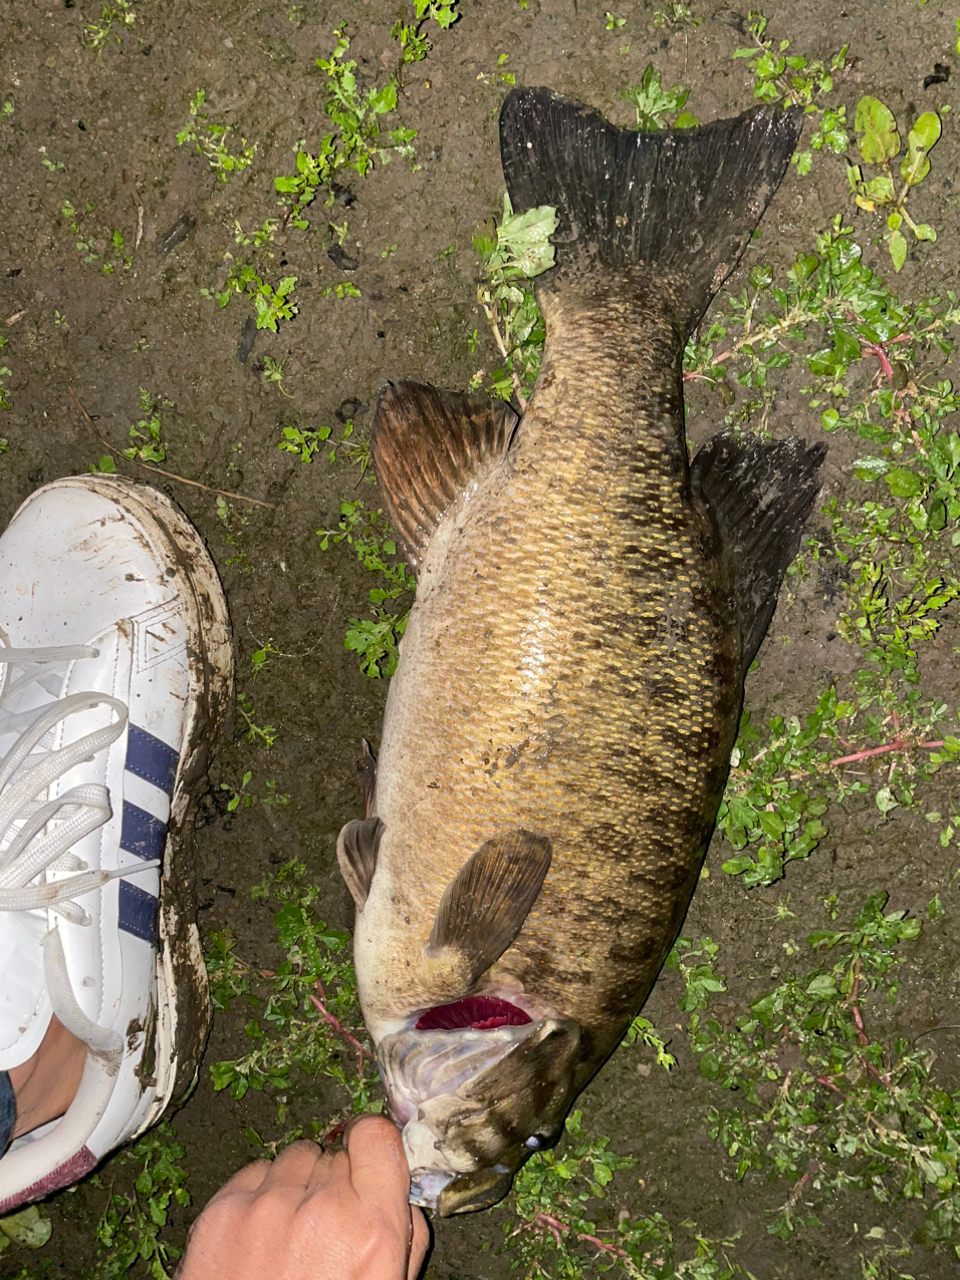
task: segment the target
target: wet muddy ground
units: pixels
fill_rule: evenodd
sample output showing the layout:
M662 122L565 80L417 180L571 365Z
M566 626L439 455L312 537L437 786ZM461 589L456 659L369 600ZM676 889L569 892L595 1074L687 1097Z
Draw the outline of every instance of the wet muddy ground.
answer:
M415 157L339 173L333 206L312 205L307 230L286 224L256 260L264 281L296 276L296 316L257 332L249 296L234 296L223 309L211 298L248 250L236 241L279 215L273 178L293 172L297 146L315 150L329 130L319 58L329 58L342 22L362 85L384 85L399 67L391 26L407 8L353 0L266 4L227 0L133 0L125 6L78 0L6 0L0 20L0 362L6 412L0 413L0 508L7 516L34 487L127 447L130 424L159 417L166 470L200 487L117 460L118 471L158 484L184 508L206 539L223 577L235 632L238 690L249 697L255 723L276 728L272 749L248 740L238 714L200 805L195 845L204 936L229 927L241 954L259 968L279 963L270 909L248 891L291 857L301 858L318 886L321 918L348 929L353 906L335 868L335 834L361 803L356 763L362 737L376 741L387 681L368 679L342 641L350 619L364 614L370 583L345 544L322 549L316 530L335 528L342 500L376 502L375 491L345 451L307 463L278 447L285 427L342 435L348 418L362 441L381 378L406 376L460 389L499 361L476 297L475 224L500 212L503 192L495 126L508 75L582 98L626 126L634 116L620 96L655 62L666 86L682 82L702 120L738 113L753 102L753 76L733 52L745 43L745 13L693 1L692 20L657 21L653 4L549 0L461 0L455 26L423 28L433 46L423 61L405 67L391 128L415 129ZM740 1236L731 1255L757 1277L861 1277L860 1252L869 1227L910 1242L921 1218L916 1205L853 1193L820 1207L820 1221L785 1242L767 1234L765 1214L783 1203L792 1186L753 1175L737 1183L733 1163L708 1134L704 1116L719 1090L701 1077L681 1027L679 974L666 972L646 1008L679 1060L672 1072L649 1071L650 1051L622 1048L583 1097L584 1126L638 1163L618 1180L604 1220L623 1210L695 1222L708 1238ZM948 767L924 786L918 809L881 814L871 794L833 805L822 844L774 887L750 892L719 868L732 851L717 840L684 933L714 938L733 1015L768 988L789 941L825 924L821 900L835 893L848 920L870 892L888 891L891 907L922 915L937 892L947 913L924 929L904 969L905 994L883 1023L883 1034L912 1036L955 1023L960 981L954 849L942 848L926 811L951 812L957 773ZM767 6L771 34L820 59L848 43L852 61L833 92L851 113L861 93L875 93L900 117L951 105L921 210L941 234L912 252L897 285L902 297L957 289L959 256L956 15L946 3L799 3ZM859 653L835 637L836 591L815 566L781 607L745 696L757 722L811 710L811 695L857 668ZM196 1092L174 1120L194 1208L173 1211L166 1238L180 1244L197 1207L254 1151L245 1130L275 1142L283 1133L274 1096L214 1094L204 1065ZM886 271L880 219L850 205L842 157L821 157L808 179L790 172L763 224L764 259L782 268L843 210L874 267ZM53 1239L34 1257L11 1248L0 1260L0 1275L80 1276L93 1267L95 1226L113 1187L130 1189L131 1167L111 1162L101 1181L52 1200ZM498 1254L510 1206L439 1225L427 1274L437 1280L490 1280L510 1274L510 1255ZM230 126L226 151L254 148L252 163L223 180L192 144L176 144L199 88L208 122ZM943 631L923 650L923 689L957 707L956 632L948 613ZM776 431L820 436L796 376L785 377L770 423ZM299 1082L290 1105L299 1122L336 1116L344 1097L331 1082ZM696 383L687 395L690 435L699 440L722 422L725 407L716 394ZM208 1062L242 1053L245 1010L239 1005L215 1019ZM917 1247L902 1270L934 1280L960 1274L953 1249ZM833 437L824 497L849 494L857 444ZM937 1036L939 1083L960 1088L960 1040L955 1029ZM276 652L255 678L251 656L269 644ZM938 62L954 73L923 88ZM741 288L749 260L727 289ZM778 921L778 902L796 915Z

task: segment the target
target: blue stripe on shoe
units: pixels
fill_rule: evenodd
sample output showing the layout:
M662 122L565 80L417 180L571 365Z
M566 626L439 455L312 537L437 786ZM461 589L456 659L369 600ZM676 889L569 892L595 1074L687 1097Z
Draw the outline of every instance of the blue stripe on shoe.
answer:
M139 858L146 860L161 859L164 850L167 824L163 821L130 802L125 800L123 804L121 836L120 840L121 848Z
M133 724L129 724L125 768L136 776L164 790L168 796L172 796L179 758L179 752L151 734Z
M121 878L119 882L119 928L145 941L155 945L157 941L157 914L158 900L154 895Z

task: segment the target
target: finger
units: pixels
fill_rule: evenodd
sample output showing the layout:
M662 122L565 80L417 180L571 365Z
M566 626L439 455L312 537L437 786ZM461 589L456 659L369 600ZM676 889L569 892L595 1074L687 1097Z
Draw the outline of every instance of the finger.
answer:
M416 1280L423 1265L425 1257L430 1246L430 1230L425 1216L419 1208L411 1206L410 1210L412 1225L412 1238L407 1273L407 1280Z
M407 1204L410 1186L410 1177L400 1133L390 1121L378 1116L360 1117L347 1133L351 1183L359 1197L372 1203L378 1203L394 1217L406 1233L408 1215Z
M272 1168L272 1162L264 1159L256 1161L244 1167L232 1176L215 1194L208 1203L212 1204L229 1195L240 1194L252 1194L258 1190Z
M307 1187L316 1182L318 1174L323 1172L324 1155L319 1145L311 1141L304 1140L291 1144L270 1165L261 1189L265 1191L282 1186Z

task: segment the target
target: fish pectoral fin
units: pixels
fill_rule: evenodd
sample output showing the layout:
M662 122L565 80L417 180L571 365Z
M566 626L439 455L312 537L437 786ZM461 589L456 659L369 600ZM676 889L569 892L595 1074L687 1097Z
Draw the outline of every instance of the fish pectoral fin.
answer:
M337 855L341 873L359 911L364 908L376 868L379 845L384 826L378 817L368 817L361 820L353 820L344 826L338 836Z
M371 447L372 461L390 521L398 534L411 568L417 572L430 539L446 511L467 488L484 459L506 452L518 417L506 402L479 395L446 391L408 380L383 385L375 411Z
M456 967L467 967L467 981L472 984L497 961L515 939L535 902L550 865L552 850L551 840L522 829L516 829L482 845L444 891L426 949L426 958L447 966L458 960Z
M803 527L820 489L819 470L827 449L821 442L809 448L799 439L767 441L723 431L709 440L696 454L690 468L691 492L706 506L734 573L733 593L742 641L744 674L755 656L772 617L783 576L798 549Z

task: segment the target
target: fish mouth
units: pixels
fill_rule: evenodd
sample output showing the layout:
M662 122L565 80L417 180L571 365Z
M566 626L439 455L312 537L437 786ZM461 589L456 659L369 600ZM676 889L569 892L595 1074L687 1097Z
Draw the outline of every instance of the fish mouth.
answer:
M450 1030L469 1029L483 1031L492 1030L505 1025L516 1026L527 1025L533 1021L530 1015L514 1004L498 997L481 995L466 997L451 1004L433 1007L420 1015L415 1025L415 1030Z
M392 1118L400 1125L411 1176L411 1202L446 1216L489 1207L507 1194L514 1174L533 1152L558 1140L573 1097L573 1075L580 1044L580 1024L558 1015L535 1018L512 1002L491 996L474 996L423 1011L412 1026L384 1037L378 1048L378 1060Z

